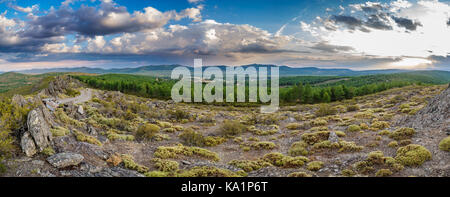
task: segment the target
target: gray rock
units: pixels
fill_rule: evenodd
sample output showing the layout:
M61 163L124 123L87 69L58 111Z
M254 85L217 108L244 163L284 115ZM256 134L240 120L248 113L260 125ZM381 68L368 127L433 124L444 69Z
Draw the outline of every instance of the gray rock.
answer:
M21 95L14 95L12 99L12 103L18 106L23 107L25 106L27 102L23 96Z
M82 105L78 106L77 112L82 115L84 115L84 110L82 106L80 106Z
M33 160L32 163L33 165L37 165L41 166L45 164L45 162L41 160Z
M53 166L57 168L63 168L80 164L84 159L84 158L82 155L74 153L59 153L47 158L47 161Z
M28 115L28 119L27 124L29 133L30 133L39 152L41 151L50 145L51 145L52 137L52 133L50 132L50 128L48 123L44 117L44 114L41 107L40 107L31 111Z
M95 135L93 136L97 135L96 129L91 125L88 125L88 126L87 130L90 135Z
M331 143L335 143L339 142L339 138L335 132L333 130L332 133L331 131L328 139Z
M36 146L29 132L25 132L22 137L21 139L21 143L20 144L23 151L26 155L26 156L31 157L37 153L37 151Z

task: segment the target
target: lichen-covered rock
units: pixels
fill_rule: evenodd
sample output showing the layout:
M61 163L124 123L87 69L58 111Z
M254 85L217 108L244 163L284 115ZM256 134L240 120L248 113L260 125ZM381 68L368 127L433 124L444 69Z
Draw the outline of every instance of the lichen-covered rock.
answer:
M27 125L28 127L28 131L31 135L39 152L43 150L50 145L51 145L52 137L52 133L50 132L50 128L48 123L44 116L44 112L43 111L42 106L33 110L28 114Z
M84 159L84 158L82 155L74 153L59 153L47 158L47 161L53 166L57 168L63 168L80 164Z
M25 132L22 137L21 139L21 143L20 144L23 151L26 155L26 156L31 157L37 153L36 145L35 145L34 141L31 136L29 132Z

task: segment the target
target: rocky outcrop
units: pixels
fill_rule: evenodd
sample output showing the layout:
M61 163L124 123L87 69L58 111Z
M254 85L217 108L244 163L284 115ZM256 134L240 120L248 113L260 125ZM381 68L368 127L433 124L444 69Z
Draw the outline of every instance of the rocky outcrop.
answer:
M47 161L53 166L57 168L63 168L71 166L75 166L81 163L84 159L84 158L82 155L74 153L60 153L56 154L47 158Z
M21 140L20 144L24 153L26 154L26 156L30 157L36 154L37 152L36 146L33 139L30 134L29 132L25 132L22 137Z
M27 103L27 102L23 96L21 95L14 95L12 99L12 103L17 106L24 107Z
M75 84L75 86L81 86L80 82L68 76L57 76L54 80L49 83L48 88L45 89L45 93L53 97L57 97L60 93L62 93L73 84Z
M419 111L413 116L410 116L400 121L399 120L399 125L403 125L409 127L417 129L442 128L444 130L449 129L450 125L450 86L439 95L432 99L428 104L428 105Z
M48 121L51 117L51 115L45 107L41 106L29 112L27 122L28 131L24 132L21 139L21 147L23 151L26 155L30 157L39 152L40 152L52 144L52 134L50 131L50 126Z

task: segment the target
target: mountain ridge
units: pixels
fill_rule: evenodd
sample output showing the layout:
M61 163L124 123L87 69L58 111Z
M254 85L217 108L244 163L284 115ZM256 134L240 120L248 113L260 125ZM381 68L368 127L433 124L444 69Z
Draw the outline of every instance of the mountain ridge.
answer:
M129 68L113 68L109 69L85 67L63 68L35 69L15 71L12 72L27 74L38 74L58 72L76 72L96 74L134 74L156 76L165 77L169 77L173 69L183 65L173 64L171 65L151 65ZM279 66L280 70L280 76L356 76L378 74L386 74L406 72L416 71L418 70L387 69L379 70L355 70L343 68L329 68L307 67L299 67ZM252 66L259 68L260 67L276 66L277 65L263 64L251 64L247 65L236 66L246 68ZM216 66L224 72L227 66L223 65ZM193 67L185 66L191 70L193 70ZM205 66L204 69L208 68L214 66Z

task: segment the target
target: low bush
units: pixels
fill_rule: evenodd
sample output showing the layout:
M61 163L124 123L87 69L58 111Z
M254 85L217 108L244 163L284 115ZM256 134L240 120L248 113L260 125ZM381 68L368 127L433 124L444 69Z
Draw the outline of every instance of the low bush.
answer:
M235 136L239 135L245 131L246 127L238 121L230 120L226 120L223 124L221 128L220 129L222 135L225 136Z
M313 161L307 164L307 169L311 171L316 171L320 170L323 167L324 163L320 161Z
M404 140L412 137L416 132L413 128L400 128L389 134L389 137L396 140Z
M356 132L361 131L361 130L360 126L356 125L350 125L347 129L347 131L352 132Z
M303 141L298 141L300 142L294 142L289 149L288 154L291 156L305 156L309 153L307 149L308 144Z
M396 157L395 158L397 161L405 166L419 166L423 164L426 161L430 160L432 156L430 151L428 150L424 147L420 145L415 144L411 144L404 147L400 147L397 151Z
M144 123L146 124L141 125L138 129L136 133L136 137L140 139L151 139L155 137L155 135L159 133L161 128L157 125L148 123Z
M448 137L447 137L440 141L439 146L440 150L446 151L450 151L450 136Z

